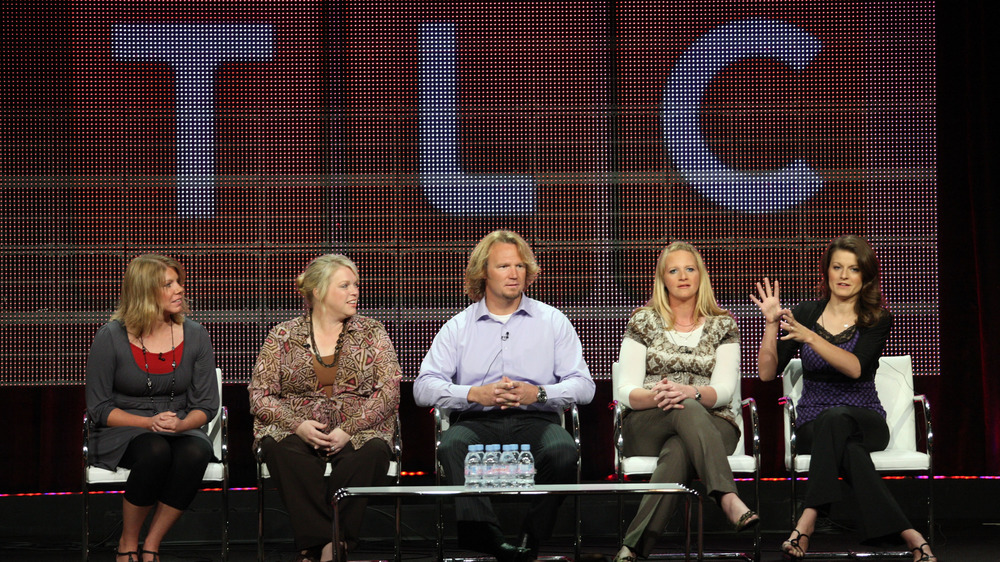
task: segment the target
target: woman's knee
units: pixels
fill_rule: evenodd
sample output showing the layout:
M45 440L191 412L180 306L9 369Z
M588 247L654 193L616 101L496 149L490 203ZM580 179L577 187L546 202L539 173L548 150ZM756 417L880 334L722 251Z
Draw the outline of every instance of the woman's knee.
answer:
M178 462L195 466L206 466L212 459L214 455L212 445L205 440L197 437L190 437L176 442L172 453Z
M850 408L845 406L838 406L825 409L817 416L814 422L817 432L823 428L827 429L841 427L853 427L855 424L854 416Z
M170 444L165 437L151 433L145 433L134 438L129 445L127 452L128 456L134 459L134 463L138 463L160 465L167 465L170 463L172 452Z

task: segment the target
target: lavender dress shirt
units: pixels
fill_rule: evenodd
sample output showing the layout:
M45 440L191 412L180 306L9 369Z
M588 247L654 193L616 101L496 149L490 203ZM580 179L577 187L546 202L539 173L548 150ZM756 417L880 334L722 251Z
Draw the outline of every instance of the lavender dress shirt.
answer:
M533 403L520 409L560 412L572 404L587 404L594 398L595 386L582 354L582 345L573 326L562 313L553 307L523 295L519 307L504 324L490 316L484 299L471 305L447 321L438 333L423 360L413 391L417 406L430 406L454 410L495 410L468 401L470 387L499 382L504 375L513 380L544 386L548 397L546 404Z

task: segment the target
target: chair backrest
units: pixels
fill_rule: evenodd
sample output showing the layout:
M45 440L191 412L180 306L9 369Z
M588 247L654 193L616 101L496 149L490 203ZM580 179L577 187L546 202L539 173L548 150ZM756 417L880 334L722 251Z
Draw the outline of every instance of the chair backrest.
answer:
M206 432L213 445L213 451L217 459L223 459L223 429L221 420L223 415L222 396L222 369L216 368L217 385L220 401L220 405L214 418L209 421L205 426Z
M730 402L730 409L736 413L735 420L739 432L739 436L734 450L728 453L731 456L737 454L744 454L748 455L752 454L745 445L744 434L744 421L741 409L742 405L742 401L740 384L737 384ZM613 388L617 388L621 367L618 361L612 364L612 380Z
M911 356L881 357L875 379L876 389L881 403L886 412L886 419L890 432L890 440L886 450L916 450L916 437L915 414L913 399L914 394ZM783 372L783 390L785 396L791 398L794 404L798 404L802 393L802 371L801 360L796 358L791 361ZM785 443L790 439L790 427L787 417L785 417Z

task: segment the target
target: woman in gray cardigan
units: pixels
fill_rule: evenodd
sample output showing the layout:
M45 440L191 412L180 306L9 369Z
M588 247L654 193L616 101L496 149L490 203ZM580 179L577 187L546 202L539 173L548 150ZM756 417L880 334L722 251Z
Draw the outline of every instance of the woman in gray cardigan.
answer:
M164 256L149 254L135 257L126 268L118 309L96 335L87 361L86 394L88 413L95 426L91 438L92 464L113 470L119 466L131 469L123 499L123 525L116 558L117 562L158 561L161 539L190 504L201 483L206 468L213 456L212 445L202 426L214 417L220 406L213 348L204 327L183 317L189 310L184 296L185 270L179 262ZM153 514L143 546L139 550L139 533L149 512Z

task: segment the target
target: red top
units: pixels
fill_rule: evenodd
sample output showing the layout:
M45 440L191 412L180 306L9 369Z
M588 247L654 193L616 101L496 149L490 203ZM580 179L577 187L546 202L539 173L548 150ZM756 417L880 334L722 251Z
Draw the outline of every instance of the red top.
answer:
M173 371L172 363L180 364L182 356L184 342L182 342L172 351L160 353L155 353L147 351L145 358L141 347L134 344L130 343L130 347L134 358L140 369L145 371L146 360L148 359L148 373L153 374L167 374Z

